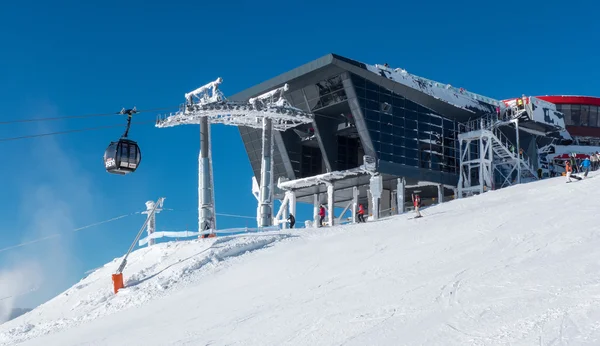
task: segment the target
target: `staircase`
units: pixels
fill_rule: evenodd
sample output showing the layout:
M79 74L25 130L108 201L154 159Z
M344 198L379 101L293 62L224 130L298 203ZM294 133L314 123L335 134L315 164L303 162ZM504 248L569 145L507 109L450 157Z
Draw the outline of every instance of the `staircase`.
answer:
M524 154L518 155L518 145L513 144L500 130L500 126L514 125L518 140L518 124L519 120L527 110L523 109L513 113L510 119L500 120L495 113L479 119L459 124L460 160L460 171L458 191L459 198L470 195L522 183L538 180L533 162Z

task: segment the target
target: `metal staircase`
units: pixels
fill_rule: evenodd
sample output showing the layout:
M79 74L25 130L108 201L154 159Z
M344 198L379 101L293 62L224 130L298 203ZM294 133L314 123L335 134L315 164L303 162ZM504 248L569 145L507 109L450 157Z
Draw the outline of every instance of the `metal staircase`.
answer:
M514 111L511 118L504 120L498 119L496 114L486 116L482 118L459 124L460 162L460 173L458 187L458 198L463 197L516 184L533 181L538 179L533 163L524 153L519 154L519 118L527 112L527 108ZM516 133L516 146L500 130L501 126L514 125Z

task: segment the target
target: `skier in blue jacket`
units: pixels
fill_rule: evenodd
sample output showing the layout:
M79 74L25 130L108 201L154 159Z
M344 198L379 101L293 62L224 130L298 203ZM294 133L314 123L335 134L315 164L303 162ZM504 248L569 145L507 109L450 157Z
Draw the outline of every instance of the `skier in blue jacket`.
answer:
M591 163L591 162L589 158L590 157L586 157L583 161L581 165L582 170L584 173L584 174L583 178L587 177L588 174L590 169Z

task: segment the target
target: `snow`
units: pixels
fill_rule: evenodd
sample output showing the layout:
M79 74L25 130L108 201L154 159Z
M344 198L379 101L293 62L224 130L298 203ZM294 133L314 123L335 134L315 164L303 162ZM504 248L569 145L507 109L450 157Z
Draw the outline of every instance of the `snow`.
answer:
M94 272L67 291L31 312L0 326L0 345L45 345L257 345L579 345L600 344L600 273L598 217L600 210L594 191L600 188L599 172L592 172L588 179L569 184L561 177L515 186L473 197L448 202L422 210L423 218L412 219L413 213L364 224L166 243L134 251L124 273L127 287L116 295L111 294L110 275L119 264L118 258Z
M450 85L431 80L411 74L401 68L393 69L380 65L373 65L365 64L368 70L379 75L384 73L386 77L396 82L420 91L437 99L453 105L453 106L467 110L488 113L495 113L496 107L505 108L505 105L500 101L495 99L470 92L462 88L457 88Z

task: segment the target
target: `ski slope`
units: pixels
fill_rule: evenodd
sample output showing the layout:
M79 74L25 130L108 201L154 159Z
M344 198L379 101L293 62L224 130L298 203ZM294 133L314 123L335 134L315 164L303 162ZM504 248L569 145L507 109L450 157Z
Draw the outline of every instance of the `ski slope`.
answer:
M160 244L135 251L124 274L128 287L115 296L111 292L110 275L120 263L115 259L57 297L27 314L0 326L0 345L245 345L600 345L600 208L596 194L600 187L600 182L595 171L589 179L569 184L561 177L490 192L480 196L453 201L426 209L419 220L408 214L366 224Z

